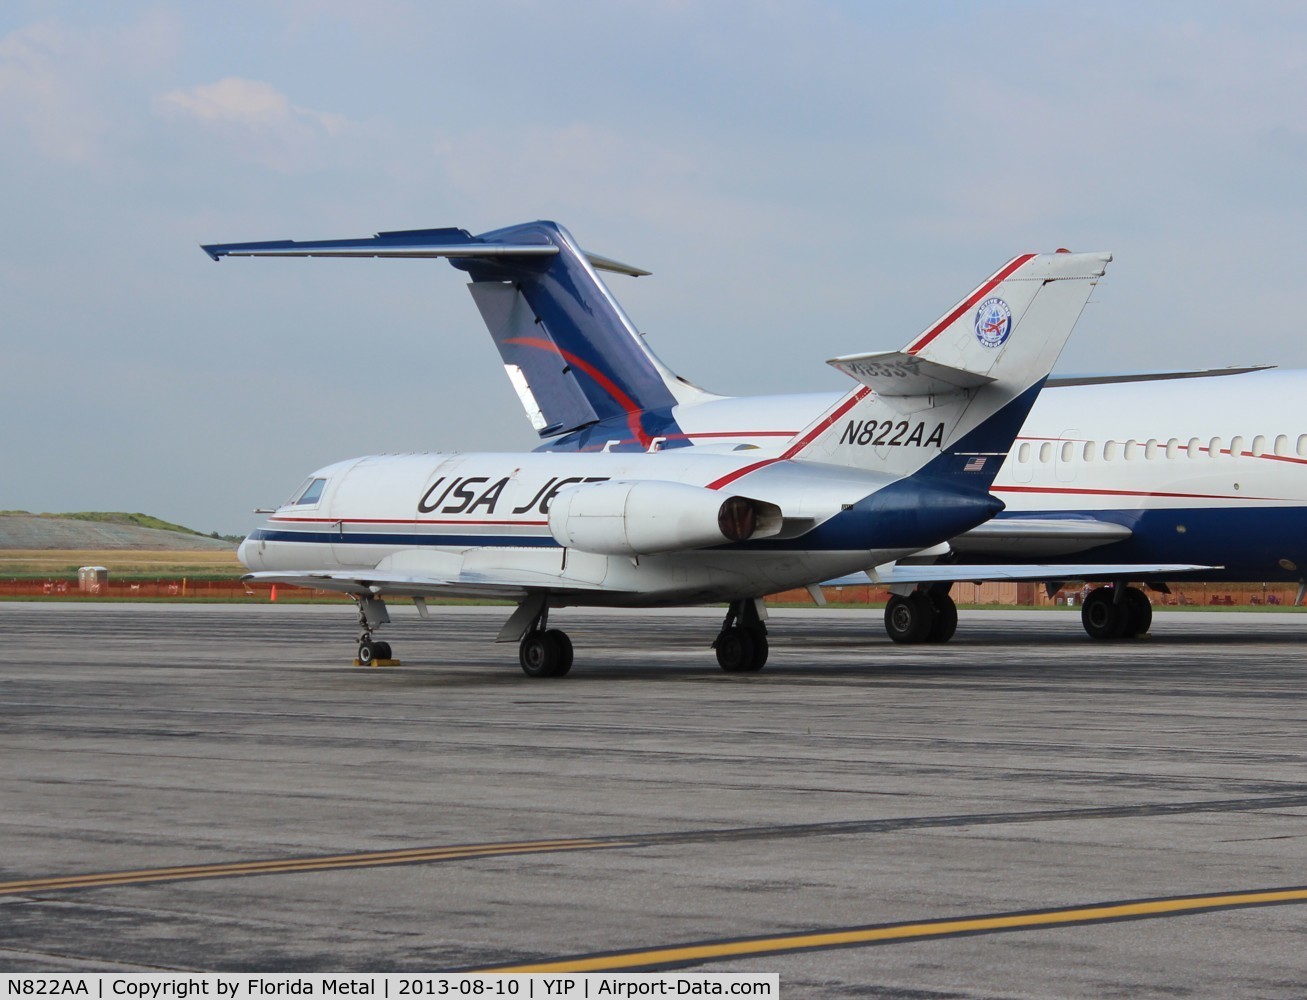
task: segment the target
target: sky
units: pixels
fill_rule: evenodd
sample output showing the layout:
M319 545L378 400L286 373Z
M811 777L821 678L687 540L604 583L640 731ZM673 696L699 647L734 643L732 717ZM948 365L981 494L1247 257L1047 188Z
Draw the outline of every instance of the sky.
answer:
M198 243L365 237L382 230L458 226L476 233L542 217L562 223L587 249L649 269L651 278L605 277L655 351L675 370L713 391L732 395L846 389L827 357L902 346L1013 254L1067 248L1116 254L1057 369L1065 373L1149 371L1260 363L1307 368L1306 289L1299 258L1307 223L1307 7L1296 3L934 3L558 0L177 2L6 0L0 21L0 509L144 511L207 532L244 533L319 465L379 451L526 450L537 445L459 272L443 261L208 260Z

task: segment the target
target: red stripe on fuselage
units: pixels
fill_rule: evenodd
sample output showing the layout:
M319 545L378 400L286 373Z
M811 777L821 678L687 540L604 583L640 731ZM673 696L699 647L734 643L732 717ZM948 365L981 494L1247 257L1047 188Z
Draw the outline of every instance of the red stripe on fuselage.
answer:
M708 489L717 490L761 468L792 458L828 429L854 406L871 392L870 387L860 386L797 441L793 443L778 457L764 460L751 464L726 475L707 485Z
M1043 487L995 484L990 491L996 493L1023 493L1069 495L1150 497L1192 499L1215 499L1231 501L1295 502L1287 498L1277 498L1250 496L1171 492L1165 491L1141 491L1106 489Z
M491 525L502 526L507 525L540 526L548 525L548 521L518 520L499 520L447 519L422 518L414 519L358 518L335 518L274 516L268 520L277 522L347 524L386 524L409 525L450 524L480 526Z

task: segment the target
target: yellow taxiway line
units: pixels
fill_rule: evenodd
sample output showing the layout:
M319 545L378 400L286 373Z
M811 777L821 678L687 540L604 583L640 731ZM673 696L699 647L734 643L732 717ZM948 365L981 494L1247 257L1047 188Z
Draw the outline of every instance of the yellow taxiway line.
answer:
M1307 886L1235 893L1094 904L1088 906L830 930L759 938L728 940L569 958L475 970L479 972L512 973L587 972L646 969L777 954L1006 931L1051 928L1060 926L1185 915L1216 910L1307 902Z
M587 850L635 846L625 841L585 839L572 839L420 848L402 850L157 868L0 882L0 896L69 889L127 885L156 882L315 871L487 858L499 856Z

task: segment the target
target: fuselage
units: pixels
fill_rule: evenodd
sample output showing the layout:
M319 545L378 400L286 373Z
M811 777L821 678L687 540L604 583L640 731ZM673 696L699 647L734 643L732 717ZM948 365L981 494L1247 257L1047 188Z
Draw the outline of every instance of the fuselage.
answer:
M999 519L1086 517L1126 525L1132 537L1093 550L1093 562L1189 562L1222 567L1201 575L1211 580L1298 581L1307 569L1307 422L1302 401L1307 399L1307 371L1274 369L1223 375L1047 387L1042 391L991 489L1006 506ZM834 395L805 394L716 399L699 405L676 407L667 413L668 443L727 449L746 443L763 450L776 449L829 405ZM1030 557L1022 551L986 550L960 549L961 563L1028 562ZM604 427L597 427L546 447L591 447L605 435ZM1066 555L1065 562L1083 562L1087 554L1081 549ZM1059 557L1041 553L1040 562L1057 562Z
M384 455L353 459L321 469L240 546L239 559L254 571L378 570L432 578L519 580L522 589L586 590L586 603L640 606L742 598L792 588L895 559L986 521L998 507L987 495L962 492L953 484L798 461L777 461L739 476L740 470L757 465L757 450L728 454L687 449L666 452L577 454L511 453ZM716 503L735 494L765 502L784 512L785 526L772 537L651 552L613 555L566 546L558 540L563 527L549 518L560 496L571 489L621 482L672 484L686 488L693 502L701 493ZM659 511L675 531L691 510ZM714 492L714 484L725 480L730 488Z

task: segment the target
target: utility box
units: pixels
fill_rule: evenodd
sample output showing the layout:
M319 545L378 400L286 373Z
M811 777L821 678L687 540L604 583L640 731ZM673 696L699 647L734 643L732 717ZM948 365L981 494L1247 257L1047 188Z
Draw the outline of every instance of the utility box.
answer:
M78 569L79 590L88 593L100 593L108 578L108 568L101 566L83 566Z

